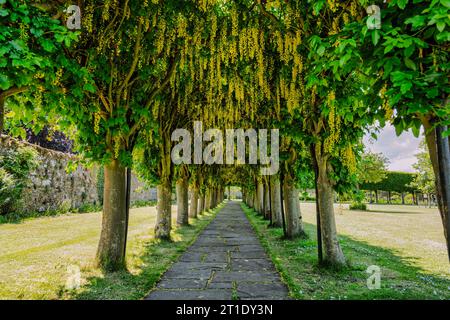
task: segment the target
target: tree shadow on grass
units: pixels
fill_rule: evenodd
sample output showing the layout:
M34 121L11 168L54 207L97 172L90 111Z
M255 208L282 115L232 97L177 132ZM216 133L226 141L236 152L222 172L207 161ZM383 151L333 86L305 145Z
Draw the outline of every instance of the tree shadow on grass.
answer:
M105 273L100 276L91 276L86 279L87 284L78 290L69 292L61 288L59 295L61 298L65 298L81 300L97 300L102 299L133 300L145 298L160 278L181 255L195 240L201 232L212 220L218 211L217 209L212 213L202 215L195 219L191 225L177 228L172 232L172 241L162 241L154 239L147 240L133 245L136 247L142 247L138 254L128 254L127 258L128 270L120 271L112 273Z
M258 215L250 213L249 216L261 239L267 239L262 241L275 265L290 289L291 296L298 299L450 299L450 277L425 270L417 265L418 258L413 256L407 256L394 249L374 246L367 242L356 239L349 236L339 236L340 244L349 263L345 268L332 268L319 265L317 256L316 225L304 223L305 229L309 236L308 239L287 240L282 238L282 229L265 228L264 222ZM381 267L381 288L369 291L366 280L372 275L365 271L372 265Z
M428 212L424 212L416 211L418 212L408 211L403 211L387 210L383 211L371 209L369 209L360 212L378 213L381 214L414 214L412 215L419 214L424 215L428 214L432 214L434 213ZM357 211L361 211L359 210L354 210ZM439 214L437 211L436 214Z

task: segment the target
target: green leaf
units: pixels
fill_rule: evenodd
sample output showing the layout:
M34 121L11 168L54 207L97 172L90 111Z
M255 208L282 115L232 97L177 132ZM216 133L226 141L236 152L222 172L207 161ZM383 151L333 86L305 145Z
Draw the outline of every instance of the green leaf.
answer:
M95 87L91 84L90 83L86 83L83 87L83 89L92 93L95 93L96 91Z
M416 65L415 64L411 59L407 58L404 59L405 64L408 68L413 70L416 71L417 69Z
M413 124L411 128L412 130L413 135L417 138L420 136L420 131L421 125L419 120L418 126L416 122L413 122Z
M396 133L397 136L401 135L401 133L407 129L408 129L407 124L406 126L405 120L401 118L398 118L394 120L394 124Z
M48 52L54 52L56 48L56 47L53 43L53 42L47 39L43 38L40 42L44 50Z
M410 82L403 82L400 87L401 93L404 94L408 92L411 88L412 87L412 83Z
M402 10L405 9L406 6L408 2L408 0L398 0L397 3L398 7L402 9Z
M9 89L11 86L12 85L7 75L0 74L0 89L5 90Z

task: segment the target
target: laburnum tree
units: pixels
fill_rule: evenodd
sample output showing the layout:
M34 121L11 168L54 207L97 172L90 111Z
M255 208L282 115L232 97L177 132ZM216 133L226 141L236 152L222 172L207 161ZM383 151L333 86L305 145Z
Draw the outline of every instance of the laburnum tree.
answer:
M59 82L63 85L60 91L52 90L44 95L46 111L58 113L64 121L75 126L77 131L76 140L80 157L103 164L105 169L104 203L102 229L97 255L97 264L107 270L116 270L124 267L127 224L127 179L126 168L132 168L132 152L137 142L141 130L152 124L152 111L158 102L157 97L168 85L175 69L179 51L178 47L185 35L177 30L179 12L187 8L178 1L110 1L99 4L94 1L85 1L80 5L83 16L79 40L67 50L61 50L63 66L59 72ZM55 1L46 4L44 14L57 14L69 5Z
M261 2L259 6L261 13L271 21L270 43L276 48L281 64L277 70L278 77L275 102L286 104L287 110L302 120L297 126L297 135L302 134L304 146L311 150L311 157L317 173L316 180L322 242L324 246L324 262L333 265L344 265L346 261L338 241L333 206L333 191L342 192L353 185L356 180L356 153L355 145L362 137L366 128L377 118L384 118L385 112L377 110L368 110L369 96L376 101L378 97L367 94L377 89L377 79L371 79L360 73L361 61L356 45L356 41L345 35L346 26L352 24L364 24L365 8L356 1L292 1L286 2L275 1L271 2Z
M445 0L421 1L394 0L387 2L375 1L381 11L381 28L368 30L366 26L353 25L353 38L357 43L368 75L381 78L383 83L380 93L384 100L383 107L391 110L391 118L398 134L411 128L417 137L423 126L435 178L437 198L444 229L450 259L450 221L449 217L450 181L450 166L449 135L450 113L449 59L450 21L448 17L450 10L450 2Z

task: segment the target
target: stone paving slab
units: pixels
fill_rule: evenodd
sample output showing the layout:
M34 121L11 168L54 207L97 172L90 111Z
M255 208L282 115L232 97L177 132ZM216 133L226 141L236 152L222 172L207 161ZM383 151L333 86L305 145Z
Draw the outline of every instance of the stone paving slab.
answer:
M223 208L197 239L196 241L164 275L154 289L146 299L155 300L231 300L232 297L245 300L259 299L276 300L288 299L288 291L272 263L267 256L238 202L228 202L225 208Z

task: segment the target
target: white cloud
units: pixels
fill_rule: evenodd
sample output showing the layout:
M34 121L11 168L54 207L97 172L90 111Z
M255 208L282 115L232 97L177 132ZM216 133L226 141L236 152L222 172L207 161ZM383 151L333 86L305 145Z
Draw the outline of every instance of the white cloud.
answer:
M416 139L410 131L402 133L399 137L396 135L394 126L387 124L377 135L378 137L376 141L368 135L365 136L363 141L367 148L373 152L377 153L381 153L388 158L390 162L388 166L389 170L394 171L414 172L412 165L417 161L415 156L419 151L418 145L419 147L420 137Z

